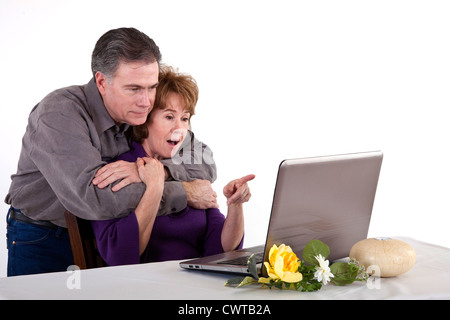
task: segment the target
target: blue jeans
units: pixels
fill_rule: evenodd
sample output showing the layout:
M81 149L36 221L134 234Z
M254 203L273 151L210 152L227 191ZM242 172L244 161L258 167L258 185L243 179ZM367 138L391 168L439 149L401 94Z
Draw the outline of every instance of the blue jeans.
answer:
M66 271L69 266L74 264L73 259L69 236L66 228L59 227L56 230L11 219L8 211L7 218L7 237L8 259L7 276L13 276L51 272Z

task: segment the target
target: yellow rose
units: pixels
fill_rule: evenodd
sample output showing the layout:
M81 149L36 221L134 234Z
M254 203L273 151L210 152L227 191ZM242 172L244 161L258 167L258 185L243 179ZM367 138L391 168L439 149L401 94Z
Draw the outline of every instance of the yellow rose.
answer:
M269 277L267 278L262 277L258 279L260 283L270 283L270 280L280 280L284 282L293 283L298 282L302 280L302 274L298 272L298 269L300 264L299 260L295 254L290 247L283 244L281 244L278 248L275 244L270 250L269 255L269 261L264 263Z

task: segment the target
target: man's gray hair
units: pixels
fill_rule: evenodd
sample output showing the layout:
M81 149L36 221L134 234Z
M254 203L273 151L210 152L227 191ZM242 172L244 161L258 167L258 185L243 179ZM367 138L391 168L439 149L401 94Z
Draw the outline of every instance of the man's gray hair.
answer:
M157 62L160 63L161 59L161 54L158 47L152 39L145 34L134 28L118 28L106 32L97 42L92 54L91 67L94 77L97 72L103 73L107 78L111 79L116 71L120 62L123 61L127 62L142 61L149 63Z

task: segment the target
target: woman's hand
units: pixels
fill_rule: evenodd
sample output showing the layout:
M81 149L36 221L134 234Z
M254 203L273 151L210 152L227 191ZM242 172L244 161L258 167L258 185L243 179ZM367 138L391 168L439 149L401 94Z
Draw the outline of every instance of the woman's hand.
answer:
M250 199L251 195L247 182L253 180L255 177L255 175L251 174L238 179L236 179L230 182L224 187L223 191L224 195L227 199L227 206L238 204L242 204L246 202Z
M142 182L139 176L136 163L120 160L115 162L108 164L99 169L96 174L92 182L100 189L104 188L118 180L122 180L112 187L112 191L118 191L129 184Z
M163 189L164 188L165 172L163 164L158 160L153 158L145 157L143 158L138 158L136 162L138 174L141 182L142 181L148 188L150 185L155 186L159 186Z
M142 254L148 244L161 200L164 188L165 172L164 168L161 162L155 159L146 157L144 158L138 158L136 162L137 169L140 178L146 186L146 189L135 211L136 218L138 222L139 230L139 253Z
M244 225L243 204L249 200L251 196L250 190L247 183L255 178L255 175L248 175L239 179L233 180L226 185L223 190L224 194L227 199L228 211L222 231L221 238L222 248L224 252L235 250L241 241L244 233Z

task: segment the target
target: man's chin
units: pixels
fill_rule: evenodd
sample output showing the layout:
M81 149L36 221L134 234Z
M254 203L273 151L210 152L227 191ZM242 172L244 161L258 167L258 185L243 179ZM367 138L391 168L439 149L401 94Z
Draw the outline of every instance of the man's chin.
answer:
M144 124L146 121L147 117L146 116L144 117L136 117L128 119L128 124L132 126L136 126Z

